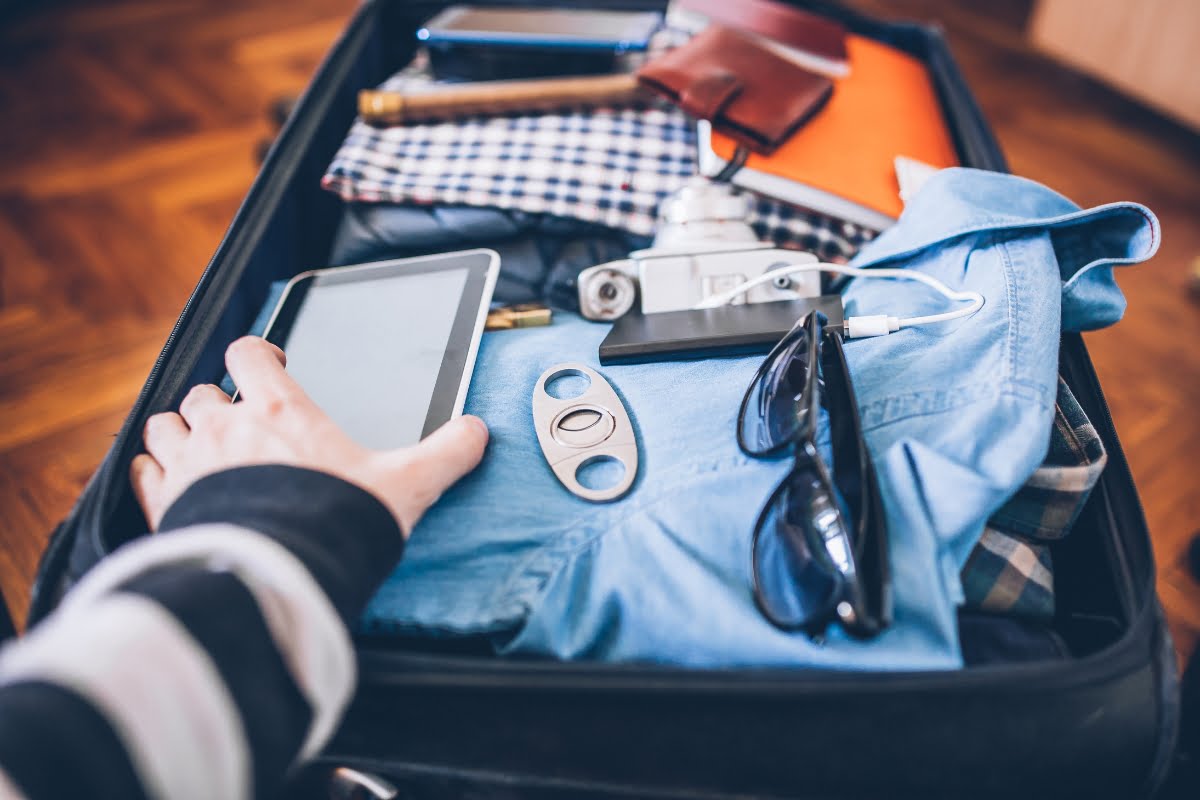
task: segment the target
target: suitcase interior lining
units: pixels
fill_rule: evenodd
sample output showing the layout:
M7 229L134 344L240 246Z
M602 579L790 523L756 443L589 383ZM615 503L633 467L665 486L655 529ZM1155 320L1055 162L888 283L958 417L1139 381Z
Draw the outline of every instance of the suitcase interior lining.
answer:
M415 29L445 3L437 2L386 2L367 6L362 13L382 15L374 24L353 24L329 61L313 84L269 156L258 184L267 184L262 197L252 193L244 207L266 221L257 233L233 228L213 261L220 265L190 322L179 329L180 337L191 337L195 362L185 376L181 368L171 386L163 379L142 414L176 406L188 387L199 382L219 382L225 370L222 361L225 346L250 328L271 282L325 265L341 210L341 200L320 188L321 177L354 118L357 90L376 85L411 59ZM1122 601L1129 593L1110 514L1099 489L1093 495L1072 533L1052 547L1058 608L1056 627L1075 657L1093 654L1116 642L1128 628L1131 614ZM138 444L134 435L110 454L120 490L109 494L110 507L98 515L104 531L138 531L145 525L124 476ZM428 641L389 639L387 648L486 657L490 652L485 642L469 640L433 645ZM915 28L899 40L895 28L873 30L852 19L850 23L869 35L879 35L922 56L923 31ZM986 164L970 152L980 146L956 127L956 137L964 162L990 168L1005 168L997 155ZM618 5L640 9L657 4L632 2ZM122 542L108 539L107 549ZM939 82L943 97L949 89ZM348 51L352 57L337 60Z

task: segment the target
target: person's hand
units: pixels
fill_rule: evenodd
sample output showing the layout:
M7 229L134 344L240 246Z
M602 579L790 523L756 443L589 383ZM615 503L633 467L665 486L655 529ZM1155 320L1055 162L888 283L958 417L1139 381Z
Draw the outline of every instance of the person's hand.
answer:
M423 513L448 488L480 463L488 438L487 426L478 417L466 416L450 421L415 446L391 451L371 451L353 442L311 400L284 369L284 352L259 337L246 337L234 342L226 352L226 365L243 399L236 404L219 388L210 384L195 386L182 401L179 413L161 413L148 418L143 435L147 452L134 458L130 469L134 491L151 527L156 529L164 512L193 482L209 474L239 466L279 464L303 467L336 475L371 492L391 509L406 537Z

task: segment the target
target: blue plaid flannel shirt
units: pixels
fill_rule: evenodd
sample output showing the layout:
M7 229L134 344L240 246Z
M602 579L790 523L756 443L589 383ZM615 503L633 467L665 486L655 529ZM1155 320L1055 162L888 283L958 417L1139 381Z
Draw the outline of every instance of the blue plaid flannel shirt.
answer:
M1046 619L1054 615L1053 567L1049 545L1069 533L1104 468L1107 456L1098 434L1064 380L1060 376L1049 452L1044 462L1009 501L991 517L981 539L972 552L961 573L967 608Z

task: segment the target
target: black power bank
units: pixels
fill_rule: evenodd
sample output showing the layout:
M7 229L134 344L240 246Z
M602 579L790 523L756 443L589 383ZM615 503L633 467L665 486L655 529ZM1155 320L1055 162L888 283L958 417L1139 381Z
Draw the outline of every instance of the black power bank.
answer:
M710 309L663 312L645 315L635 310L618 319L599 347L600 365L655 362L667 360L744 355L768 352L809 310L819 310L827 316L831 325L841 326L843 319L842 298L838 295L824 295L819 297L775 302L729 305Z

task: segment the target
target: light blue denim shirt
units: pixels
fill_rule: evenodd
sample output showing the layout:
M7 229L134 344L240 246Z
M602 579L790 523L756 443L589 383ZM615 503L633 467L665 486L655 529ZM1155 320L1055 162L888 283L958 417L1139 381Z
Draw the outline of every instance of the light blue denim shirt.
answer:
M871 642L855 641L834 625L823 644L775 629L756 611L750 584L750 537L760 507L791 462L747 459L738 451L734 430L739 401L761 357L712 359L600 368L628 405L638 436L641 468L633 490L618 502L596 506L562 489L540 454L529 405L535 380L549 367L568 360L596 364L596 351L609 327L558 314L553 326L485 334L466 409L487 421L493 436L482 466L443 497L414 530L404 560L371 603L362 624L370 632L489 635L500 653L575 659L660 662L700 667L747 665L880 669L934 669L960 666L955 609L962 597L958 573L990 516L1038 466L1046 453L1053 413L1059 331L1099 328L1119 320L1125 304L1110 268L1150 258L1158 245L1158 221L1142 206L1122 202L1085 211L1037 183L1001 174L954 168L937 174L911 203L899 223L862 251L855 263L920 269L956 288L979 290L987 300L982 310L969 318L847 343L846 349L888 516L895 606L894 625ZM946 300L921 286L900 281L859 279L844 291L849 313L913 316L946 310Z

